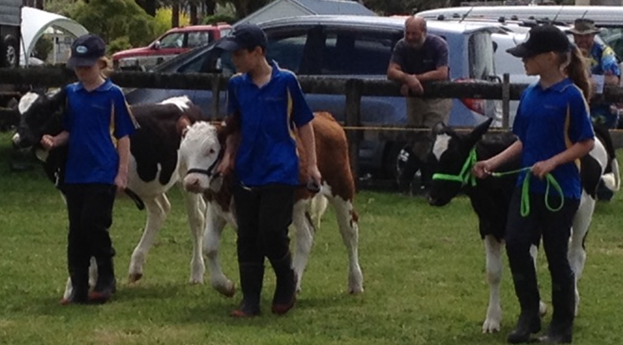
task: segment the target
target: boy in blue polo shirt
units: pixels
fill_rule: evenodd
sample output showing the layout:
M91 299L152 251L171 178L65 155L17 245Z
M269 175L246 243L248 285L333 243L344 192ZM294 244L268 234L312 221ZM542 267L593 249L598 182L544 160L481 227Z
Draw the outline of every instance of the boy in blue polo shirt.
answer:
M135 122L126 103L123 92L104 75L110 63L105 56L105 43L99 36L88 34L74 40L67 66L74 69L79 82L65 86L67 109L63 119L64 131L55 136L43 135L41 145L47 150L68 144L68 153L62 190L66 198L69 222L68 244L67 249L68 267L72 285L72 292L69 298L61 300L61 304L105 303L109 300L116 289L113 261L114 251L108 230L112 223L113 204L117 190L122 190L126 188L130 151L129 137L135 130ZM96 259L98 267L98 281L89 296L88 271L91 256Z
M245 24L236 27L230 35L217 44L217 48L232 52L232 59L239 73L230 79L228 89L228 121L235 131L227 136L225 154L216 171L223 175L233 171L237 181L234 191L234 198L238 229L237 249L243 300L239 307L230 314L235 317L251 317L260 314L260 301L264 272L264 257L268 258L276 274L276 286L271 311L276 314L285 314L294 306L297 278L292 267L292 260L289 248L288 227L292 221L295 188L299 185L299 164L295 136L299 136L309 159L303 169L318 186L322 181L316 163L316 159L313 128L310 123L314 116L305 100L296 76L290 71L280 69L276 62L268 62L265 55L267 43L266 35L257 25Z
M516 189L511 201L506 229L506 247L516 292L521 308L521 313L516 327L507 337L509 343L528 343L532 333L540 332L541 324L539 309L540 298L533 259L530 253L531 244L542 237L552 281L552 302L554 310L551 323L547 331L538 341L548 343L571 343L575 308L575 284L574 275L568 260L568 244L573 218L579 206L582 190L579 167L579 159L590 151L594 144L594 135L586 99L590 98L590 86L583 59L578 48L570 44L566 35L555 26L546 25L531 28L528 41L506 51L515 56L522 58L527 75L539 75L539 81L529 86L522 94L513 127L518 140L503 152L485 161L478 162L472 169L476 177L483 178L507 161L521 154L522 167L530 167L530 171L523 171L518 178L518 188L524 180L525 174L535 175L529 181L529 191L530 213L524 217L520 213L521 188ZM545 175L552 175L560 185L563 195L551 195L547 202ZM552 210L545 204L558 205L562 202L561 210Z

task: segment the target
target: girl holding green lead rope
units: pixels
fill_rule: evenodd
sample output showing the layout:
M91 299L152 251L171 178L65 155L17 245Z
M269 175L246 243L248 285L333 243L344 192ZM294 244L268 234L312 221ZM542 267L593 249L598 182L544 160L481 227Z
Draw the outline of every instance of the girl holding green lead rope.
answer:
M551 324L546 333L537 340L547 343L571 343L575 306L575 291L574 274L567 259L568 244L573 218L579 206L582 193L579 159L590 151L594 144L594 134L586 101L589 97L590 87L584 63L578 48L572 45L566 35L555 26L546 25L534 27L525 42L506 51L522 59L527 75L539 75L539 81L531 85L523 92L512 129L518 140L503 152L487 160L477 162L471 171L478 179L487 177L504 163L520 155L523 170L519 173L517 187L511 201L506 229L506 247L516 293L521 307L521 313L516 327L507 337L509 343L526 343L531 341L531 334L539 332L541 328L539 309L540 298L533 259L529 248L542 237L552 280L552 302L554 310ZM528 196L531 207L529 214L521 213L521 186L527 174L532 174L534 178L528 180ZM548 173L560 184L560 190L546 195ZM558 205L562 198L563 204L558 211L546 205Z

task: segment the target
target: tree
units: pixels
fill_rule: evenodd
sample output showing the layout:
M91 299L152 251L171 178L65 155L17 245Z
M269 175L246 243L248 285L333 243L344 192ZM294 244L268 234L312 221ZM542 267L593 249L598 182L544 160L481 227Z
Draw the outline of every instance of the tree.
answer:
M154 37L154 23L153 18L146 13L134 0L90 0L88 4L81 2L68 15L81 24L88 30L101 36L105 41L110 43L116 39L126 36L132 46L140 46L149 43Z
M136 3L148 14L153 17L156 15L157 5L158 0L136 0Z

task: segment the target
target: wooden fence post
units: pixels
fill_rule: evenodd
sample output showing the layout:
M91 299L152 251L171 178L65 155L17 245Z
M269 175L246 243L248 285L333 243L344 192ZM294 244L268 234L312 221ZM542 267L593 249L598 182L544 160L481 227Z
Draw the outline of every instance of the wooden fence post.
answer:
M363 85L363 81L359 79L350 79L346 81L345 88L346 104L345 125L348 129L346 132L349 148L349 158L356 186L358 183L359 170L358 165L358 156L359 148L360 132L351 128L360 126L360 104L362 96Z
M219 114L220 106L220 82L219 78L213 78L212 81L212 86L211 93L212 91L211 113L211 120L214 121L221 119L220 112ZM226 115L228 114L223 114Z
M503 115L502 122L502 129L508 129L510 124L510 78L508 73L503 73L502 96L502 117Z

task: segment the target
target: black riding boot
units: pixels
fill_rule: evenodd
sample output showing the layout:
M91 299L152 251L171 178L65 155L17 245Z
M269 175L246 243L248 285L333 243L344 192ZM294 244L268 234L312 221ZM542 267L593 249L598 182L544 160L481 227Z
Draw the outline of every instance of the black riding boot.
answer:
M243 296L243 299L239 307L230 313L235 317L252 317L260 314L260 300L264 274L264 263L239 263L240 277L240 283Z
M106 303L113 295L116 291L116 280L114 270L114 266L113 257L112 256L105 258L96 258L98 269L98 275L96 284L93 290L89 295L89 301L96 303Z
M88 279L88 266L87 266L80 262L74 257L69 256L68 268L71 281L72 289L71 293L68 298L64 298L59 302L63 305L74 304L88 304L88 292L89 288Z
M285 314L294 306L296 298L296 288L297 278L292 265L292 259L289 251L284 257L278 260L270 260L272 266L276 275L276 287L272 304L272 312L275 314Z
M572 332L575 313L575 287L574 278L571 281L564 284L553 284L552 289L552 296L553 312L552 321L545 335L539 338L540 342L553 344L572 343Z
M521 308L521 313L516 326L514 330L508 335L507 340L510 344L529 343L531 334L539 332L541 329L541 321L539 311L539 307L540 297L536 283L532 281L532 278L528 278L518 275L514 275L513 278L516 292Z

